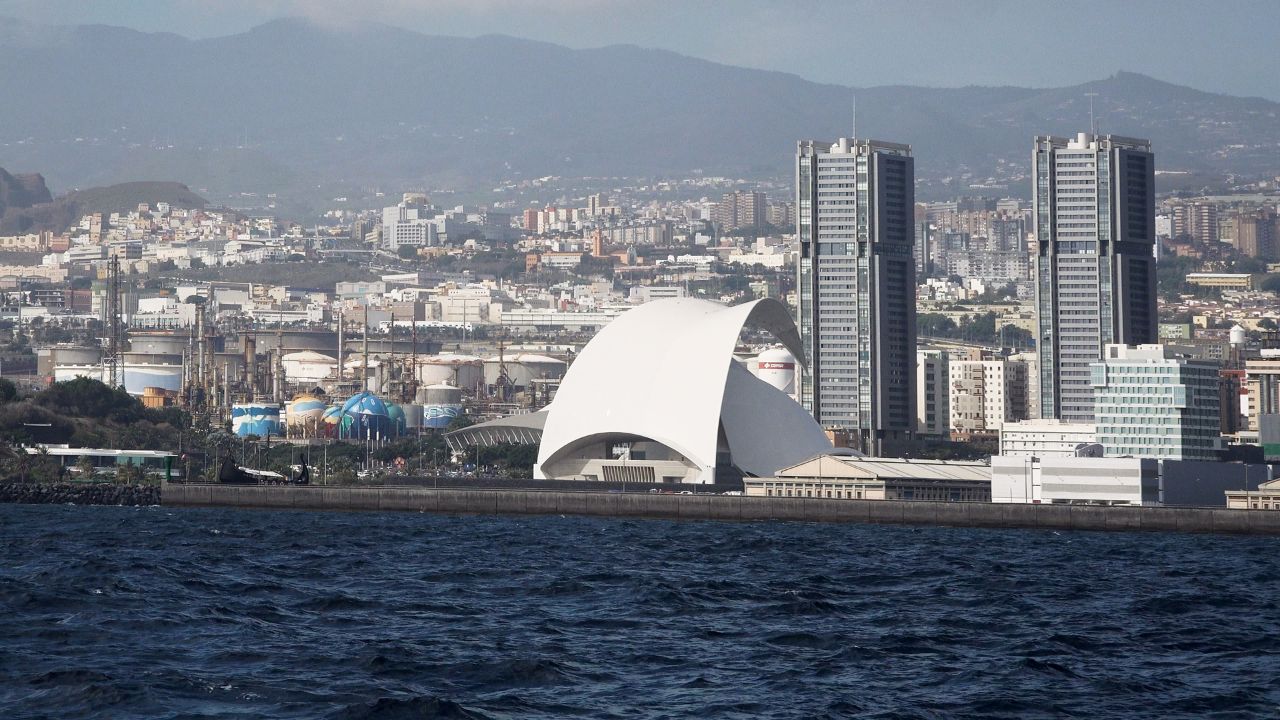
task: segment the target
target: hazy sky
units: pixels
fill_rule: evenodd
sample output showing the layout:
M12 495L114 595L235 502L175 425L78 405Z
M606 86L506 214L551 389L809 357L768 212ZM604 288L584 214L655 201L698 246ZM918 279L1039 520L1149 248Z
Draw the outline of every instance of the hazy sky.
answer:
M1280 24L1280 0L907 0L720 0L191 0L0 0L0 14L43 23L101 23L200 37L232 34L277 17L302 16L337 25L363 17L428 33L471 36L496 32L583 48L620 43L662 48L726 63L792 72L812 80L862 86L883 84L1060 86L1105 77L1122 68L1205 90L1280 99L1280 50L1275 37Z

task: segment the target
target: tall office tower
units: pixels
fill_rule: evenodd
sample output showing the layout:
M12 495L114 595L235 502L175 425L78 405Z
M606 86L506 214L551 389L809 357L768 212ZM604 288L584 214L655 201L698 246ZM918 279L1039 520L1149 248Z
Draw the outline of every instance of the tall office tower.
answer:
M864 452L879 453L883 440L901 440L913 434L916 417L916 331L914 247L914 167L909 145L841 138L838 142L799 141L797 151L797 204L799 324L806 351L806 371L800 379L801 400L823 426L847 430Z
M1041 416L1076 423L1094 422L1094 401L1090 365L1102 358L1104 346L1114 343L1135 345L1157 343L1154 205L1154 158L1148 141L1112 136L1095 136L1083 133L1072 139L1047 136L1036 137L1033 157L1036 251L1036 286Z

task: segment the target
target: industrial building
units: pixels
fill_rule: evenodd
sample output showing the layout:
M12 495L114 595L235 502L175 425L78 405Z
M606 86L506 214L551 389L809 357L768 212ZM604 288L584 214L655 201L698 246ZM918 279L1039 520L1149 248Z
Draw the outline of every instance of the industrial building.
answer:
M989 502L991 498L991 479L989 466L979 462L877 458L825 454L779 470L771 477L744 479L745 494L750 496L882 500L903 500L961 502Z
M1000 455L1005 457L1090 456L1101 456L1102 448L1097 443L1096 425L1083 423L1070 423L1053 419L1033 419L1019 422L1005 423L1000 432Z
M60 466L69 470L78 466L81 458L85 458L95 471L109 471L120 466L127 466L137 468L145 474L172 477L177 473L175 461L178 456L171 452L161 451L72 447L66 444L38 444L23 448L28 455L49 457L57 461Z
M1112 505L1223 506L1226 491L1255 489L1275 478L1280 467L1272 465L1150 459L1146 458L1020 457L995 457L991 459L991 500L998 503L1034 503Z

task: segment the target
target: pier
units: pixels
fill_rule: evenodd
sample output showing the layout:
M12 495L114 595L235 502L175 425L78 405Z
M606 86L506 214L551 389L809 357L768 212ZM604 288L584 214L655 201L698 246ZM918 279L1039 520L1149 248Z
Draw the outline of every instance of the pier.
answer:
M394 511L450 514L563 515L695 520L865 523L1063 530L1138 531L1280 535L1280 512L1211 508L1156 507L859 500L636 493L576 492L524 489L440 489L421 487L246 486L166 483L161 491L162 505L173 507L218 507L341 511Z

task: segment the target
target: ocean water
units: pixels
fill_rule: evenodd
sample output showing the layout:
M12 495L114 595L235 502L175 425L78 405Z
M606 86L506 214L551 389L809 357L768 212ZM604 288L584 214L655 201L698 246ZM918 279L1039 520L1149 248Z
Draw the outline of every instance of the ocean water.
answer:
M548 517L481 517L0 505L0 718L865 718L1127 718L1278 717L1280 711L1280 542L1262 538L766 523L675 522Z

